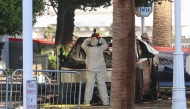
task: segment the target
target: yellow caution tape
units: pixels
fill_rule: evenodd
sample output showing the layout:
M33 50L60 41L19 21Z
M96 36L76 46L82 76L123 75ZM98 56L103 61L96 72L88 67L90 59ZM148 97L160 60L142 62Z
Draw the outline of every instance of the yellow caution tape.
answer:
M54 108L52 107L61 108L65 108L78 107L78 104L56 104L44 103L43 105L42 103L42 108ZM92 106L90 104L81 104L80 107L85 107Z

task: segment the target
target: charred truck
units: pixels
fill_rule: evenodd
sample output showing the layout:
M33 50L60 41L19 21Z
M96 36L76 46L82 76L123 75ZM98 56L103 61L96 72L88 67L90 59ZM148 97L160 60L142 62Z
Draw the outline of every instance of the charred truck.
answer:
M158 53L157 51L145 42L143 40L136 38L136 44L135 48L136 52L136 79L135 83L136 87L136 93L135 98L136 102L140 102L143 100L143 96L148 94L152 96L152 98L157 99L157 98L159 94L159 84L158 63L158 59L154 59L157 57ZM83 83L82 87L81 102L82 104L83 102L84 92L86 80L86 70L85 61L86 55L84 51L81 46L83 42L87 37L80 37L73 46L69 53L66 57L63 57L63 55L60 55L62 59L64 58L63 62L62 60L61 63L61 67L60 65L61 70L76 70L81 74ZM107 50L104 51L104 56L106 64L107 70L106 79L106 83L108 91L108 95L110 95L111 88L111 84L112 64L112 37L101 37L105 39L109 46ZM75 79L75 76L71 77L71 75L60 75L60 82L64 82L64 80L69 79L73 79L69 81L71 82ZM94 93L92 101L94 102L98 102L98 97L99 93L95 85ZM78 81L73 81L78 83L80 82ZM60 90L60 91L64 92L61 90ZM75 86L70 86L73 87Z

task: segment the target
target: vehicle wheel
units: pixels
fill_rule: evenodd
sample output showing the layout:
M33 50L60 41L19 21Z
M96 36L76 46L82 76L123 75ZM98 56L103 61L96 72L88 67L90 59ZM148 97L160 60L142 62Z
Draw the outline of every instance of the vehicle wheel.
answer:
M143 90L142 92L143 86L143 70L139 68L136 68L136 83L135 81L136 87L135 92L136 90L135 95L135 99L137 103L138 103L142 102L143 98L143 93L142 95Z
M159 77L158 66L154 66L153 64L153 67L151 79L152 79L151 86L153 99L156 100L158 99L160 95L159 90Z

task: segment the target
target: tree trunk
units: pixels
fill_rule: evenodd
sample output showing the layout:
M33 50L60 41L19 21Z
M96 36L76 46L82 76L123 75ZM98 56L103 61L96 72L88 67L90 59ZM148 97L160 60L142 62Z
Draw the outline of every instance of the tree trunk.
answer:
M74 23L75 9L69 9L71 10L67 11L66 15L65 13L64 22L65 22L64 25L63 33L62 40L62 44L65 45L70 44L72 41L73 33L75 24L74 26Z
M64 19L65 15L69 9L69 8L64 6L62 2L64 2L64 0L59 0L58 7L57 22L57 26L55 40L55 45L60 46L62 45L62 39L64 27Z
M135 87L135 46L134 48L135 40L135 23L134 0L114 0L113 3L113 49L112 54L113 52L112 59L112 73L111 94L110 105L110 109L134 109Z
M154 4L153 21L153 45L156 46L163 46L170 47L172 43L172 3L167 1L162 1L161 5L160 3L159 5L158 2L155 2Z

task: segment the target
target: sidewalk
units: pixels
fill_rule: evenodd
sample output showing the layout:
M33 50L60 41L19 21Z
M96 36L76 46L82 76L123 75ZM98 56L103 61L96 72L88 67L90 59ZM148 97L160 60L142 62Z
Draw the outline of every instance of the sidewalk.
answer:
M137 103L135 105L135 109L172 109L172 104L171 100L162 100L155 102L151 101L147 102ZM77 104L73 105L65 104L60 105L62 104L60 104L56 105L58 104L52 105L54 104L50 105L52 104L45 104L43 108L44 109L78 109L77 106ZM95 106L89 106L81 104L80 109L109 109L109 106L101 106L103 105ZM19 103L15 103L14 102L13 107L18 107L14 109L22 109L22 106L20 107L21 104ZM187 109L190 109L190 101L187 101ZM43 104L37 108L41 109L40 108Z
M148 102L144 102L137 104L135 104L135 109L171 109L172 105L172 104L171 100L161 100L159 101L154 101L156 102L152 101Z
M172 106L171 101L165 101L164 99L164 102L157 103L149 102L144 102L139 104L135 104L135 109L172 109ZM109 106L83 106L81 105L80 109L109 109ZM58 107L55 105L51 107L42 108L45 109L78 109L76 105L74 108L73 106L69 107L71 106L66 107L68 106L63 106L62 108L58 106ZM21 107L13 108L16 109L23 109L22 106ZM187 109L190 109L190 105L188 105ZM41 108L39 107L38 107L39 109Z
M144 102L140 103L136 104L138 103L135 104L135 109L172 109L172 104L171 100L162 100L156 103L152 101L148 102ZM96 106L82 107L82 105L80 109L109 109L109 106ZM190 109L190 105L188 105L188 108L186 109ZM72 107L74 108L68 108L71 109L78 109L76 108ZM186 103L189 104L188 102Z

